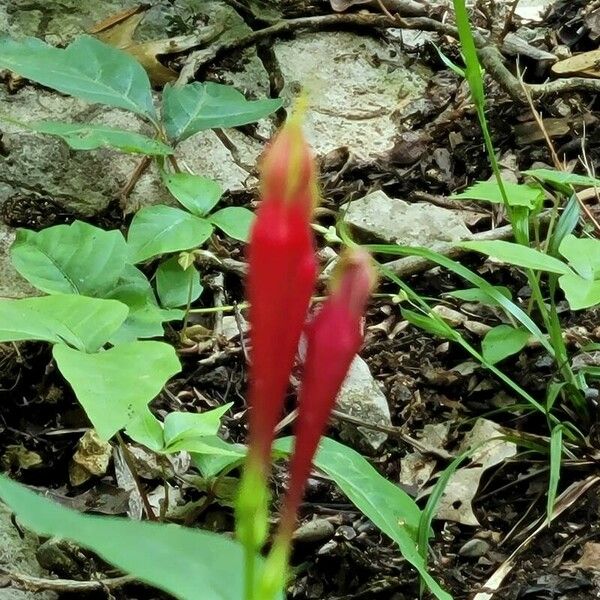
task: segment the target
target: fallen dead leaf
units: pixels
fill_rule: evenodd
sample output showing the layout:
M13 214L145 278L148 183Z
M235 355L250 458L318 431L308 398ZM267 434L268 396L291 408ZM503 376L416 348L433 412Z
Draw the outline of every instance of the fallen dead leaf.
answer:
M584 546L582 555L575 565L582 569L596 572L600 571L600 543L594 542L587 542Z
M100 438L94 429L90 429L81 438L78 443L76 451L72 458L69 468L69 477L70 481L73 486L78 486L86 482L93 477L103 476L106 472L109 464L112 453L112 448L110 444Z
M0 462L4 470L9 471L15 471L35 468L41 466L43 461L39 454L33 451L29 450L24 446L20 444L13 445L8 445Z
M143 42L138 42L133 39L134 34L150 5L140 5L111 16L94 26L89 32L102 41L134 56L146 70L153 86L162 86L177 79L179 73L164 65L159 58L184 52L203 45L213 40L222 33L223 28L219 26L213 26L205 27L197 34Z
M556 75L587 75L593 77L600 77L600 69L598 66L600 63L600 50L591 50L593 51L584 52L558 62L553 65L552 70Z

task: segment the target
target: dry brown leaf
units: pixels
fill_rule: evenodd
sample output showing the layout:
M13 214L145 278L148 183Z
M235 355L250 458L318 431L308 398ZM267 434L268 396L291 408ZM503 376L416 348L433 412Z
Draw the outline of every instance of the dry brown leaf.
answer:
M158 58L162 57L177 54L200 46L216 38L223 31L222 27L214 26L205 28L198 34L142 42L138 42L133 39L136 30L150 5L140 5L131 9L116 14L95 25L89 32L102 41L134 56L146 70L153 86L162 86L177 79L178 73L164 65Z
M96 431L92 429L87 431L78 442L77 450L73 456L69 468L69 478L72 485L77 486L83 484L92 477L102 476L106 473L112 453L112 448L110 444L98 437Z
M586 75L598 78L600 77L600 49L582 53L558 62L552 66L552 70L555 74L562 75Z
M598 572L600 569L600 543L594 542L587 542L584 546L582 555L576 564L580 568L585 570Z

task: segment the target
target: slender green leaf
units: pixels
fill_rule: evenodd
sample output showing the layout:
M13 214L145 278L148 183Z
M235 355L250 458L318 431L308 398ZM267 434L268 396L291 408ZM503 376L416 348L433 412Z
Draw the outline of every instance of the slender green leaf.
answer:
M201 295L203 288L200 282L200 274L193 265L184 270L181 266L177 255L161 263L156 273L156 282L158 295L162 306L166 308L171 308L185 306L190 301L194 301Z
M239 126L258 121L282 107L282 99L268 99L249 101L241 93L231 86L207 82L203 83L195 82L185 85L166 85L163 94L163 122L169 138L173 141L181 141L200 131L212 128L223 128Z
M59 49L46 44L38 39L29 37L19 41L6 37L0 39L0 68L8 69L26 78L63 93L78 97L87 101L129 110L146 117L155 122L157 118L151 95L151 89L148 77L142 66L130 55L89 36L82 36L74 41L65 49Z
M561 465L563 448L563 431L564 427L560 424L552 428L550 444L550 474L548 486L547 501L547 518L548 524L552 519L555 502L558 490L558 486L560 478Z
M54 345L53 355L62 374L68 380L91 422L101 437L108 440L116 433L127 426L147 409L147 405L160 391L169 378L180 371L181 367L174 348L170 345L161 342L149 341L140 341L116 346L106 351L94 354L86 354L63 345Z
M66 123L51 121L34 121L22 124L27 128L36 132L60 137L72 148L78 150L91 150L104 147L115 148L127 153L165 156L173 153L173 148L157 140L138 133L112 128L106 126L89 124Z
M502 324L495 327L486 334L482 342L482 355L487 362L493 365L521 351L526 345L530 337L530 333L526 330Z
M581 187L600 187L600 180L587 176L550 169L545 169L534 169L522 172L524 174L546 183L556 185L560 187L570 186Z
M558 220L554 231L550 239L548 247L548 253L553 256L557 257L559 248L564 238L574 230L579 220L581 213L578 200L575 194L572 194Z
M243 585L244 558L241 546L225 536L196 529L189 529L177 525L142 522L125 519L81 514L33 493L23 486L11 481L4 476L0 476L0 497L16 515L19 523L31 528L41 535L68 539L96 553L107 562L145 582L169 593L181 600L244 600Z
M241 207L226 207L210 215L209 220L230 237L244 242L248 241L251 227L254 221L255 215L248 209Z
M161 254L190 249L199 246L209 238L213 230L213 226L207 221L180 209L162 205L155 205L142 208L134 217L130 226L128 234L128 244L131 252L130 258L133 263L139 263Z
M461 242L459 246L488 255L493 258L512 265L529 269L538 270L554 273L563 274L571 273L569 267L561 261L544 253L529 247L516 243L500 240L492 241L479 241Z
M479 107L483 107L485 101L482 70L480 66L475 44L470 27L469 18L464 0L453 0L456 22L459 34L462 51L466 66L465 73L471 92L474 101Z
M579 310L597 306L600 302L600 279L596 280L590 280L574 273L563 275L559 278L559 284L564 293L569 305L572 310Z
M12 262L19 273L33 285L44 292L51 294L59 293L95 296L102 296L115 286L125 267L127 255L127 246L121 233L117 230L106 231L80 221L76 221L69 225L58 225L36 232L23 229L18 229L16 239L11 248Z
M565 236L560 245L559 250L560 254L566 258L572 268L584 278L589 279L600 279L600 240L592 238L578 238L571 234Z
M413 325L433 335L446 339L457 341L458 334L446 323L441 318L430 315L424 315L408 309L403 308L401 312L404 319Z
M433 594L440 600L451 600L451 596L443 590L428 572L423 557L419 554L416 539L421 513L414 500L398 487L383 477L357 452L329 438L322 438L314 464L332 478L348 498L379 528L399 545L402 554L407 561L415 567ZM292 448L293 438L287 438L276 441L275 447L278 451L290 452Z
M526 207L531 210L536 210L540 208L545 196L543 189L539 186L520 184L504 181L503 184L509 201L509 205ZM468 200L478 200L501 204L504 203L503 195L501 190L497 181L480 181L458 194L451 196L455 199Z
M551 356L555 355L554 349L540 329L530 317L523 310L497 290L484 279L461 264L441 254L427 248L393 245L369 245L364 247L372 252L408 256L413 255L422 257L455 273L473 285L478 287L495 300L509 314L525 327L546 350ZM394 279L394 275L382 269L386 276Z
M468 302L476 302L492 306L499 306L499 304L493 297L489 296L486 292L479 288L470 288L462 290L455 290L447 293L444 295L449 296ZM509 288L502 286L492 286L495 290L510 300L512 298L512 294Z
M217 204L223 193L221 186L216 182L208 178L188 173L182 172L180 173L163 173L163 180L170 193L188 210L193 214L199 217L205 217L214 207Z
M70 294L18 299L19 300L0 299L0 342L30 340L39 340L54 343L65 342L82 351L93 352L99 349L120 326L127 317L128 309L125 305L114 300L105 300Z

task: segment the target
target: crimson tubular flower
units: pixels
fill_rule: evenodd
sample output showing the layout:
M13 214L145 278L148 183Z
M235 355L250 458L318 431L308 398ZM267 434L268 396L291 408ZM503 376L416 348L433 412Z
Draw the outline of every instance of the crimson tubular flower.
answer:
M363 250L355 249L349 251L341 257L334 274L330 294L321 309L307 329L307 350L299 396L299 412L295 427L295 443L290 466L291 475L288 491L283 505L280 523L280 535L289 539L293 532L297 512L311 468L312 460L335 404L336 398L353 360L363 343L362 320L364 311L376 279L369 254Z
M316 199L316 174L312 154L302 135L301 126L297 119L292 119L280 132L267 151L262 167L262 200L250 238L248 256L249 268L247 291L250 304L249 315L251 326L250 411L250 460L256 460L267 469L271 461L270 455L275 426L281 414L282 405L309 304L315 286L317 270L313 235L310 220Z

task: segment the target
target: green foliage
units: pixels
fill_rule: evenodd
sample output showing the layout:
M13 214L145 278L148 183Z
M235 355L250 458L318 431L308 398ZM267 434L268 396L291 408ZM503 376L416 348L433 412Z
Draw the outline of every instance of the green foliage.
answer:
M198 600L200 589L202 600L243 600L243 578L236 575L243 571L243 553L240 545L224 536L196 529L190 529L171 524L161 524L80 514L36 494L0 475L0 497L16 515L19 523L33 529L40 534L68 539L83 547L95 552L106 561L145 582L165 591L182 600Z
M518 206L525 207L532 211L536 211L541 208L545 195L544 190L538 185L532 185L518 184L504 181L503 186L510 206ZM456 194L451 198L465 200L477 200L484 201L496 204L504 204L504 199L502 191L497 181L482 181L474 184L459 194Z
M181 172L179 173L163 173L163 180L166 186L173 196L191 213L199 217L204 217L208 215L218 202L223 193L221 188L218 183L204 177L187 173Z
M126 428L134 418L145 410L148 404L160 391L169 378L180 371L181 367L173 347L162 342L152 341L138 341L119 345L105 351L91 354L86 354L62 344L54 346L53 355L61 372L69 382L92 423L100 436L108 440L121 429Z
M212 214L209 218L210 222L220 229L231 238L241 241L248 241L251 227L254 220L254 214L249 210L243 207L226 207Z
M240 92L229 86L208 82L203 83L195 82L184 85L166 85L163 94L163 118L165 129L170 140L174 142L179 142L200 131L212 128L241 126L256 121L272 113L282 107L281 99L271 99L248 101Z
M199 273L193 265L185 269L181 266L180 261L178 256L174 256L169 259L161 263L156 272L156 280L157 292L162 306L168 308L181 307L195 300L201 295L203 288L200 282L200 277Z
M91 150L105 147L114 148L127 153L138 154L165 156L173 153L173 148L158 140L134 132L112 128L100 125L77 124L48 121L36 121L25 124L24 126L36 132L60 137L72 148L76 150Z
M570 273L570 269L561 261L553 257L532 248L515 243L501 240L495 240L493 241L474 241L461 243L461 246L468 249L483 253L493 258L512 265L529 269L545 271L550 273L565 274Z
M117 283L127 261L127 245L120 231L106 231L80 221L76 221L70 225L59 225L36 232L22 229L18 230L16 239L11 248L12 262L19 273L33 285L42 291L51 294L58 293L102 296L110 291Z
M486 334L482 342L482 354L486 361L491 364L495 364L521 351L526 345L530 337L530 333L523 329L502 324L495 327Z
M486 292L479 288L475 287L462 290L455 290L444 294L467 302L477 302L491 306L501 306L493 297L489 296ZM512 294L509 288L502 286L492 286L494 290L495 290L510 300L512 299Z
M139 263L162 254L195 248L203 243L209 238L213 231L212 225L204 219L200 218L180 209L163 205L155 205L142 208L137 212L133 219L128 232L127 241L130 251L130 260L134 263Z
M127 306L114 300L104 300L75 295L58 295L28 298L16 300L0 299L0 342L32 340L38 340L53 343L66 343L81 351L92 352L99 350L126 319L128 312Z
M63 93L85 100L131 111L156 122L157 118L156 112L152 99L149 79L143 67L131 56L88 36L81 36L64 49L55 48L35 38L25 38L22 42L6 37L0 39L0 68L8 69L22 76Z
M600 187L600 180L592 177L551 169L541 169L524 170L523 174L534 178L545 183L555 186L562 190L571 186L578 187Z

